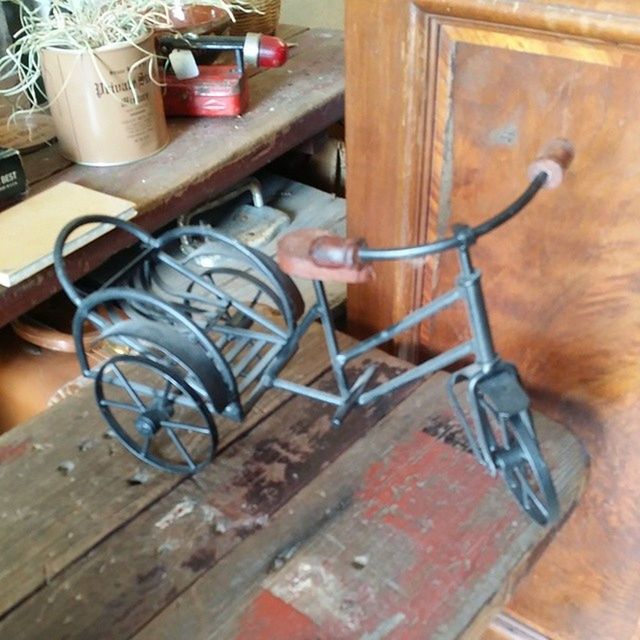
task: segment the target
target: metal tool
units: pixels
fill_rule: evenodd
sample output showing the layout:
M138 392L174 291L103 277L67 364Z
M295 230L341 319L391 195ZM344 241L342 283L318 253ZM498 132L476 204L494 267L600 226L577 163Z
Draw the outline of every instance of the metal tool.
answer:
M246 67L272 68L282 66L288 58L288 46L280 38L254 33L250 33L243 37L229 36L201 36L190 34L175 36L163 35L158 38L158 52L176 60L175 53L183 52L191 56L194 64L183 61L179 64L174 62L174 68L167 71L165 92L163 96L165 111L168 116L202 116L211 117L240 115L246 111L249 100ZM233 52L236 64L218 63L215 59L220 52ZM193 73L193 77L184 77Z
M248 246L257 248L266 245L279 232L292 221L286 213L279 209L265 205L261 184L259 180L253 177L247 179L239 184L232 190L182 216L178 220L178 226L184 227L196 224L211 226L215 230ZM232 201L246 192L250 192L252 199L252 204L239 204L229 213L220 219L216 219L216 209ZM194 242L185 236L182 240L182 249L186 254L199 248ZM213 256L201 256L199 264L203 266L213 266L211 262Z

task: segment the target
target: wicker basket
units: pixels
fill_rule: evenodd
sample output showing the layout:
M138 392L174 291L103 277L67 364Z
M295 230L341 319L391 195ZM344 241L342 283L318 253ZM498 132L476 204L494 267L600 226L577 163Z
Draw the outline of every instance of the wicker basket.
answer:
M233 12L237 22L231 24L231 33L234 35L243 35L249 32L254 32L268 34L273 34L278 26L281 6L281 0L253 0L252 4L259 13L254 12L250 13L239 11Z

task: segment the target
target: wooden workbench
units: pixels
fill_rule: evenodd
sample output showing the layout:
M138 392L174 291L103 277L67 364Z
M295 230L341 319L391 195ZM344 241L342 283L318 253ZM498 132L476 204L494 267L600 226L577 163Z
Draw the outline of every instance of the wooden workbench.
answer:
M151 158L118 167L100 168L72 165L61 157L54 146L23 156L32 194L65 180L135 201L139 214L134 221L149 230L155 230L231 186L289 150L317 134L342 117L344 106L344 76L343 37L341 32L284 27L281 34L287 41L297 43L286 66L250 77L250 108L242 118L174 118L169 121L170 144ZM0 287L0 326L4 325L49 297L60 289L52 267L10 288ZM69 260L69 270L74 278L88 273L131 240L123 235L111 233L74 254Z
M500 481L489 478L464 448L444 394L444 375L437 375L422 385L399 391L369 408L352 413L338 431L329 427L331 409L312 401L270 391L241 426L219 420L222 450L212 465L191 480L153 471L142 485L132 481L140 464L108 437L89 388L0 438L0 637L15 640L125 639L148 640L204 639L283 640L374 638L414 639L472 637L504 598L529 559L551 534L524 518ZM559 491L564 518L575 502L584 480L585 461L579 443L563 428L539 416L536 424ZM327 383L328 364L318 330L309 333L287 373L294 381ZM382 379L409 365L382 353L374 353Z

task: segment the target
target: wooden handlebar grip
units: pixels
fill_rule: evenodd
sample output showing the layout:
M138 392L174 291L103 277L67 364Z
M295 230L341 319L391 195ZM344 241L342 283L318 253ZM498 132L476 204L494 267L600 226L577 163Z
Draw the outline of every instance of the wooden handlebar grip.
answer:
M309 252L313 262L318 266L329 268L351 268L358 267L360 263L358 256L359 249L362 245L362 240L347 239L336 236L331 236L327 235L315 239L311 244Z
M547 173L547 179L544 185L545 188L555 188L559 186L563 180L564 174L574 158L575 152L573 145L566 139L559 138L551 141L544 147L539 157L529 166L528 173L529 178L532 179L541 172Z

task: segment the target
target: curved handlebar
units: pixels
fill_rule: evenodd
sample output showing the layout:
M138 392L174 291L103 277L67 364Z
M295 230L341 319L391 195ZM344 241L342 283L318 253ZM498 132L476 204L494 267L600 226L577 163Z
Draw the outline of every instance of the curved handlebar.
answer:
M388 260L406 260L418 258L471 244L480 237L502 225L519 213L535 196L543 188L555 188L561 183L565 172L574 158L574 149L570 142L564 139L554 139L546 145L540 155L530 166L528 172L531 182L521 195L502 211L474 227L463 225L455 226L453 236L430 243L407 247L372 249L368 248L363 240L341 239L331 236L317 238L310 248L310 254L313 261L318 266L331 268L352 267L364 262Z

